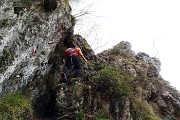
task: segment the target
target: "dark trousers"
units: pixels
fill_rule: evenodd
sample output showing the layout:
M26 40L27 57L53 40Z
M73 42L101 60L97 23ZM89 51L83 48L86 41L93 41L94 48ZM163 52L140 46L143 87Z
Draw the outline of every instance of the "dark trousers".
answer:
M66 67L64 71L66 74L70 74L68 73L73 69L77 70L76 71L75 74L75 76L79 76L81 67L80 64L79 57L74 55L66 57L65 67L66 65Z

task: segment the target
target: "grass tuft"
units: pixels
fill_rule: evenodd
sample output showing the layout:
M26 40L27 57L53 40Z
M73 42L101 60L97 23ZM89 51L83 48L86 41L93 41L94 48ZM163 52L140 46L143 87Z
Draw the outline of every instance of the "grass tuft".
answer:
M17 93L12 93L14 94L5 94L1 97L0 102L0 120L24 120L30 117L32 117L32 106L30 100L21 94Z

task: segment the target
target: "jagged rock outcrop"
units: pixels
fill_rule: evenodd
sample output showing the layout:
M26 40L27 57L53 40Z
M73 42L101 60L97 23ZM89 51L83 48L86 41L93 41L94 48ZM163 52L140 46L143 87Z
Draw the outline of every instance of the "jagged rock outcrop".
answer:
M131 43L124 41L122 41L111 49L103 51L103 52L96 55L85 39L78 35L73 35L73 30L75 22L75 18L71 14L71 9L66 0L57 0L54 6L48 6L43 1L27 0L19 0L15 2L11 0L0 1L0 52L0 79L2 87L1 93L22 92L24 95L28 96L33 103L34 112L34 116L27 119L40 120L45 119L68 120L122 120L180 120L180 92L170 86L168 82L164 80L159 73L161 64L158 58L151 57L143 52L136 54L131 50ZM79 46L88 60L88 64L81 61L81 77L73 78L73 71L68 77L68 81L64 80L61 75L64 65L64 50L72 45Z

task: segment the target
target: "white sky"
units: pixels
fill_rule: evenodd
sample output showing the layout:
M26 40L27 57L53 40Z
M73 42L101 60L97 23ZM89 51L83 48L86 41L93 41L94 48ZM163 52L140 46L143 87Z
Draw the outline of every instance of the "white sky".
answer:
M178 74L178 70L180 66L180 56L179 58L180 45L178 44L180 39L180 0L113 0L109 1L101 0L86 0L86 3L81 1L80 5L73 7L76 8L81 9L93 3L95 3L90 9L91 13L99 17L91 15L86 18L76 26L75 31L77 33L79 33L87 39L94 49L98 46L104 46L94 51L99 52L112 46L118 43L123 40L130 42L132 46L132 50L136 52L144 52L148 54L152 57L157 57L161 62L161 74L164 79L171 82L169 83L180 91L180 82ZM93 24L97 27L92 28Z

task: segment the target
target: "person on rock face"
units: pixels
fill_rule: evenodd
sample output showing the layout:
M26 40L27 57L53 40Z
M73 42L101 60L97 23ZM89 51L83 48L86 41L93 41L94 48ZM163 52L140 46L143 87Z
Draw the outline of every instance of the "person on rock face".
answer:
M66 75L70 73L70 72L74 67L75 71L75 77L78 77L80 74L81 68L79 58L79 56L82 57L85 62L87 62L87 60L84 56L80 48L73 46L72 48L68 48L64 53L64 54L66 58L64 72Z

